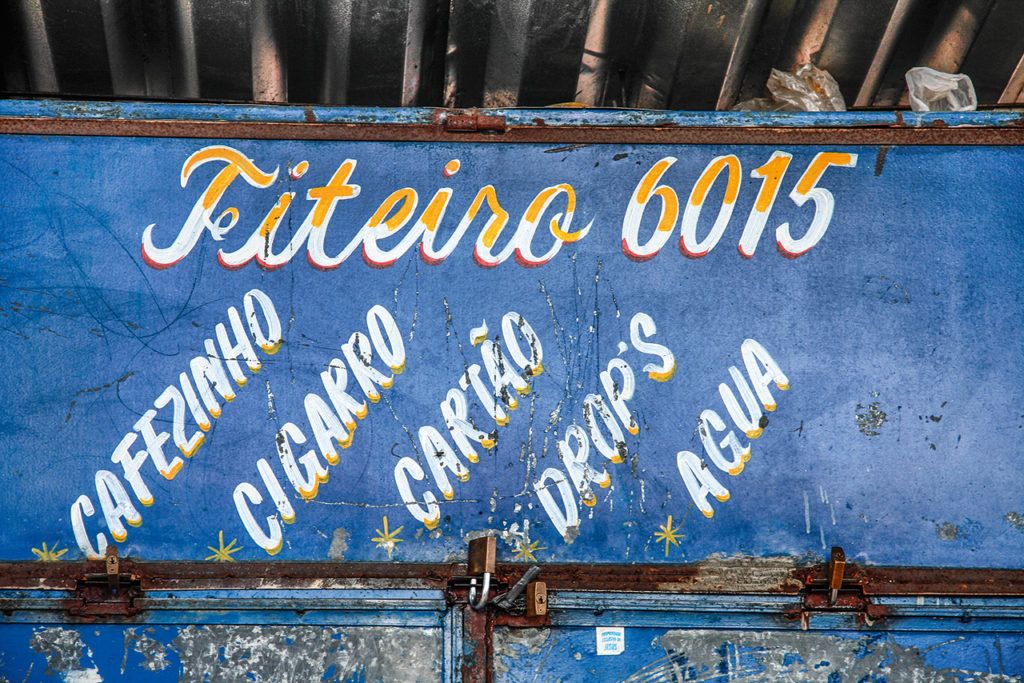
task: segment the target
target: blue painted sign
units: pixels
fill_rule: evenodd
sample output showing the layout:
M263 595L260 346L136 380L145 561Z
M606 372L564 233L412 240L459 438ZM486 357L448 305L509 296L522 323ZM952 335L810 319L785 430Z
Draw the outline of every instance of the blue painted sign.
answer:
M443 561L464 557L467 536L496 533L500 558L528 561L691 562L718 556L822 556L834 544L860 563L941 566L1015 567L1024 548L1019 451L1024 393L1021 165L1019 148L658 145L576 145L111 138L0 136L0 217L4 226L0 323L8 359L0 384L6 407L0 428L0 545L5 559L71 559L101 554L108 543L142 559Z

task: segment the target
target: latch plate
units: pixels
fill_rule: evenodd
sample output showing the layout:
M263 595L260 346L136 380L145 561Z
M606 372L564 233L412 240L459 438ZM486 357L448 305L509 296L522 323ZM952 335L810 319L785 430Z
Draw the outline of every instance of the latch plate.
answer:
M854 613L859 621L869 624L885 617L888 613L884 606L874 604L865 592L861 581L848 577L845 552L841 547L836 546L831 549L830 559L824 573L824 579L819 575L809 574L805 579L805 586L801 594L801 603L786 611L787 618L800 621L805 631L809 626L810 619L814 614L837 613Z
M85 573L77 580L73 597L67 601L65 608L69 615L88 618L111 616L131 616L141 611L136 602L143 594L139 577L129 572L122 572L120 560L116 546L109 545L106 552L104 573Z

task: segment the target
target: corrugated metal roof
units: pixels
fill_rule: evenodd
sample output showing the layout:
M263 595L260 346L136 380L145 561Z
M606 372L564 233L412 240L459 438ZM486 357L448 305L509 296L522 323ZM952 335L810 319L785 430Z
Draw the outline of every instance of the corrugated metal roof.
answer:
M53 0L11 0L0 5L0 21L7 31L2 52L2 87L6 94L398 106L541 106L574 101L596 106L666 109L726 109L744 99L761 96L771 67L789 70L808 61L834 74L850 107L903 107L907 103L903 75L909 67L921 65L972 76L981 106L1024 103L1024 3L1020 0L507 0Z

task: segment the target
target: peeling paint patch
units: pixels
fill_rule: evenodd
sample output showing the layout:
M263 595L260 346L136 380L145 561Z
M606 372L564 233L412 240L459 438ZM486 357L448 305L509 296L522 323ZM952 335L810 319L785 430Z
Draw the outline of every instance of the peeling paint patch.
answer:
M494 630L494 664L495 680L502 680L508 672L516 666L516 660L525 655L534 655L539 653L547 642L550 636L550 629L544 628L530 629L508 628L502 628ZM535 673L539 675L545 673L540 670L541 663Z
M143 661L140 665L145 671L160 671L166 668L170 663L167 658L167 651L164 645L156 639L150 637L144 633L139 633L133 628L127 628L125 632L125 662L127 659L129 648L142 655ZM121 672L124 673L124 665Z
M91 652L82 652L86 650L80 634L77 630L55 627L36 629L30 641L30 647L36 652L43 654L47 662L46 674L51 676L58 673L66 683L98 683L103 681L96 667L84 668L82 664L83 653L91 659Z
M788 557L772 557L764 558L740 555L727 557L719 555L713 555L700 564L700 571L686 582L660 583L657 589L667 591L691 590L697 588L704 592L727 592L731 590L757 591L763 590L766 586L797 589L803 585L792 577L792 572L799 565L795 559Z
M255 626L209 625L182 629L172 643L181 661L180 683L202 683L206 681L251 681L255 683L278 683L316 681L408 682L435 681L440 678L441 639L437 629L419 629L392 627L350 628L306 626Z
M339 527L334 530L330 546L328 552L329 559L340 561L345 560L345 554L348 549L348 543L350 538L350 534L346 529Z
M1006 513L1005 520L1022 532L1024 530L1024 515L1018 512L1013 511Z
M728 675L728 680L797 680L812 683L832 683L836 681L862 681L871 680L948 682L970 680L979 683L1019 683L1022 678L1003 674L949 669L938 670L927 665L919 649L899 646L888 633L850 638L832 635L798 632L746 631L739 633L705 630L673 630L665 633L659 640L667 656L649 664L627 678L626 682L683 680L676 675L684 670L687 674L686 680L718 680L718 676Z
M887 415L881 408L879 402L873 402L868 405L857 404L856 409L856 421L859 429L865 436L878 436L882 427L888 419Z

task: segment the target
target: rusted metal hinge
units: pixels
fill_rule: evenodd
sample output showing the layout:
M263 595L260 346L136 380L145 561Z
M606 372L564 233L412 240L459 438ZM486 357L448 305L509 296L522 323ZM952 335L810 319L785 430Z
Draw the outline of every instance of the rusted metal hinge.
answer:
M472 110L466 111L454 111L440 110L435 113L435 120L446 133L474 133L501 134L507 132L507 125L506 118L502 115L482 114Z
M802 628L807 629L811 618L814 614L853 613L859 622L869 625L887 616L887 611L885 606L874 604L865 592L861 581L847 576L845 553L841 547L832 547L824 578L809 573L804 580L805 586L800 594L802 603L786 611L787 618L800 621Z
M70 615L80 617L131 616L141 611L136 602L142 595L141 583L138 576L129 572L123 572L116 546L109 545L106 552L104 573L86 573L77 580L74 595L66 604L66 610Z

